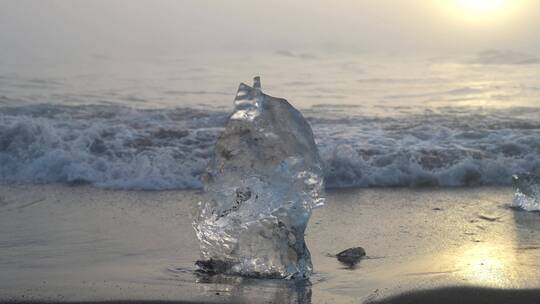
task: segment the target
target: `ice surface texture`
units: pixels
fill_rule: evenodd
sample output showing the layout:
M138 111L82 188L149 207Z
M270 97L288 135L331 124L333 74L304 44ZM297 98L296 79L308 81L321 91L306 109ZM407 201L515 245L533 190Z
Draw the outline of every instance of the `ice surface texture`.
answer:
M207 270L250 276L285 278L308 276L313 271L310 254L304 240L304 233L313 208L323 205L323 169L310 126L299 112L284 99L276 98L263 94L260 89L260 80L256 76L253 87L241 83L235 101L235 107L226 128L216 143L214 154L203 177L207 200L198 203L193 225L200 241L202 261L197 264Z
M513 175L513 185L515 192L513 202L513 206L521 208L528 211L540 211L540 177L532 174L523 174L519 175Z

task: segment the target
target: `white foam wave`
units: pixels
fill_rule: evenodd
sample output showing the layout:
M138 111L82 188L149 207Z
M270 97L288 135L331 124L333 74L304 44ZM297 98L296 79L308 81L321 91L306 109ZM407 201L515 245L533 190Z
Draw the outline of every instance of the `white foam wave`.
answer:
M216 127L224 122L225 114L219 113L205 114L199 111L188 109L181 109L170 111L139 111L115 107L65 107L44 105L39 110L35 107L3 109L7 114L0 115L0 181L7 183L90 183L100 187L120 189L144 189L148 190L197 188L201 185L198 178L204 167L220 127Z
M0 183L89 183L103 188L156 190L169 189L191 189L201 187L199 177L210 157L213 146L227 118L228 113L190 109L137 110L116 106L91 106L34 105L30 106L0 108ZM510 185L512 174L520 172L540 172L540 108L517 108L492 111L450 108L430 113L384 118L357 115L349 116L337 115L326 108L314 107L308 113L325 166L327 187L423 186Z

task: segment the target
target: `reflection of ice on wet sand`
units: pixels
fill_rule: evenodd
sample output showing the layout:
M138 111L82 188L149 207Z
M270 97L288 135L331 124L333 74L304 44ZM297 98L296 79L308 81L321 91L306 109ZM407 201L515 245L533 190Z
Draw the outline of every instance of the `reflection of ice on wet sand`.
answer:
M312 303L312 292L311 283L306 280L294 280L290 281L278 280L265 280L235 276L209 275L201 274L197 276L198 289L203 293L216 295L218 299L225 299L232 302L243 302L247 300L251 303L273 303L294 304L292 303L303 304Z

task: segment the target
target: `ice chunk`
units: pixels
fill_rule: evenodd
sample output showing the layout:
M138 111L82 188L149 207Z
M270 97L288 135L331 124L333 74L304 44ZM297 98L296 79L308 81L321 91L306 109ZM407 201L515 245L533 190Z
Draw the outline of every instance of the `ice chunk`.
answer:
M217 141L213 157L208 166L203 178L205 185L205 200L198 203L194 218L194 227L200 242L202 261L196 263L202 271L222 272L241 275L286 278L307 276L313 271L310 254L304 240L304 233L313 208L323 205L323 175L321 162L310 126L300 113L285 100L265 95L260 88L260 79L256 76L253 87L241 83L235 101L235 107L224 131Z
M512 177L513 181L513 185L515 192L512 205L523 209L529 211L540 211L540 177L535 175L529 174L522 174L520 175L515 175Z

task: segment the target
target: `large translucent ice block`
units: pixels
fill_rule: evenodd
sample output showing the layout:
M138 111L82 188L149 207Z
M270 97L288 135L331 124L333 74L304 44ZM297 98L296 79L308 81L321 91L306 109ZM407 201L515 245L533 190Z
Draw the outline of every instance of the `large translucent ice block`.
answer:
M236 96L234 111L216 144L214 154L204 176L206 199L197 205L194 220L194 227L200 242L202 260L198 262L200 270L254 276L286 278L307 276L313 271L310 254L304 240L304 233L313 208L323 205L323 179L322 166L310 126L300 113L285 100L265 95L260 88L260 79L256 76L253 87L241 83Z

